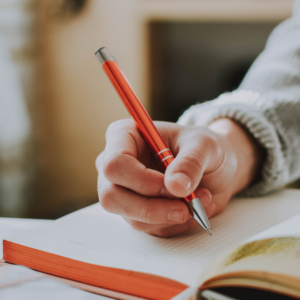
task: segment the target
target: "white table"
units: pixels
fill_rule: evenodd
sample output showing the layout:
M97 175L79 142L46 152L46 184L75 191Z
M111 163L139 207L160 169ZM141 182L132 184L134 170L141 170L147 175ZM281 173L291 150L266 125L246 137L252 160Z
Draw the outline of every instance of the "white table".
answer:
M9 266L9 269L4 269L8 266L2 266L0 269L0 286L4 286L7 282L11 282L11 285L7 284L6 287L0 288L0 300L41 300L39 299L47 300L64 300L68 299L77 300L107 300L112 298L103 297L99 295L93 294L77 289L41 274L19 266ZM8 218L0 218L0 240L1 244L0 249L0 257L3 257L2 249L3 245L2 241L4 239L22 232L22 231L35 228L46 224L53 221L47 220L12 219ZM27 278L33 278L30 280Z

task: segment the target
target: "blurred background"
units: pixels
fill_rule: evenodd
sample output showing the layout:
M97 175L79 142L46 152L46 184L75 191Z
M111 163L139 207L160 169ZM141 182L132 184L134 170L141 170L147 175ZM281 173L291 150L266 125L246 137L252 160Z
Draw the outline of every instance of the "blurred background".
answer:
M253 61L263 49L268 35L277 24L291 15L293 0L0 0L0 216L13 217L56 218L97 201L95 159L105 146L105 132L110 122L129 117L93 54L100 47L106 45L115 56L142 101L154 119L174 122L186 108L195 103L213 99L221 93L235 89L239 84Z

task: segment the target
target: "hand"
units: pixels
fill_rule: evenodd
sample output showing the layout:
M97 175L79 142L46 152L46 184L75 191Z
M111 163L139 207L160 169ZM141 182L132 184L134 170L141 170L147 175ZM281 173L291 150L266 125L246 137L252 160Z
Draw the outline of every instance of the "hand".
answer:
M106 137L107 143L105 150L97 158L96 165L99 173L98 184L98 190L100 202L104 209L112 213L120 215L135 229L163 237L169 237L199 226L191 216L188 207L180 198L187 196L194 191L202 203L208 217L213 216L223 210L232 196L246 187L254 180L258 173L262 155L262 151L251 136L244 129L234 122L228 119L220 119L213 123L209 127L181 126L177 124L164 122L155 122L156 127L173 154L176 158L169 166L164 174L158 171L157 164L148 146L142 137L133 121L128 119L115 122L108 128Z

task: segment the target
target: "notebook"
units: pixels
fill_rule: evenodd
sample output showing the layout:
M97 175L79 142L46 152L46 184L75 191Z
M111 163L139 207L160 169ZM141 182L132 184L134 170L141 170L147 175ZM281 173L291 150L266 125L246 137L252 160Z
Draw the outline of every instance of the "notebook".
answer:
M4 259L8 262L25 266L39 271L70 280L84 289L105 294L105 290L118 293L117 298L131 299L170 299L179 294L189 287L205 283L205 288L211 287L207 282L212 273L221 271L213 261L221 255L224 262L224 254L229 255L225 250L240 247L242 243L251 243L251 237L261 233L255 239L270 239L269 233L265 234L265 230L300 214L300 191L290 189L277 192L261 198L231 200L226 210L210 220L213 234L209 236L204 230L198 228L187 233L166 239L152 236L132 229L121 217L107 213L97 204L91 206L66 216L40 228L29 231L5 240L3 244ZM285 231L285 236L300 236L300 226L288 235Z

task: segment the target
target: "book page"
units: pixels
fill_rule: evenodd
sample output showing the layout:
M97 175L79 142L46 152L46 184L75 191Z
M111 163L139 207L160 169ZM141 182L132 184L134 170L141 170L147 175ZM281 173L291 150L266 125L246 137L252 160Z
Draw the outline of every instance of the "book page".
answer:
M246 242L258 241L259 240L274 238L279 237L300 237L300 214L272 227L253 236L246 240Z
M272 227L246 240L245 243L237 248L235 248L233 252L228 255L224 255L224 261L217 267L222 270L219 274L224 274L229 272L246 271L255 271L264 273L264 277L267 271L283 275L287 275L298 278L298 287L300 280L300 227L300 213L299 215Z
M300 214L286 221L252 237L240 246L224 252L208 267L200 278L198 284L204 288L211 288L219 286L244 286L263 289L290 295L297 298L300 297Z
M224 212L210 220L213 235L209 236L204 230L200 228L172 238L164 239L133 230L121 217L107 213L97 204L69 215L39 229L33 230L15 237L8 240L25 246L89 263L104 266L148 273L169 278L190 285L195 285L199 276L212 260L227 248L231 247L252 236L300 213L300 192L296 190L283 190L263 198L247 199L233 199Z
M4 257L3 256L2 245L2 240L16 235L22 232L27 231L31 229L37 228L52 222L53 221L47 220L39 220L27 219L7 218L0 218L0 243L1 241L0 248L0 258Z
M47 276L40 273L21 266L18 266L5 263L1 258L0 260L0 290L8 287L17 285L29 281L38 279ZM6 238L10 237L30 229L37 228L46 224L49 224L53 221L47 220L33 220L27 219L5 218L0 218L0 239L1 243L0 248L0 259L3 255L2 248L2 240ZM0 295L1 297L1 290Z

